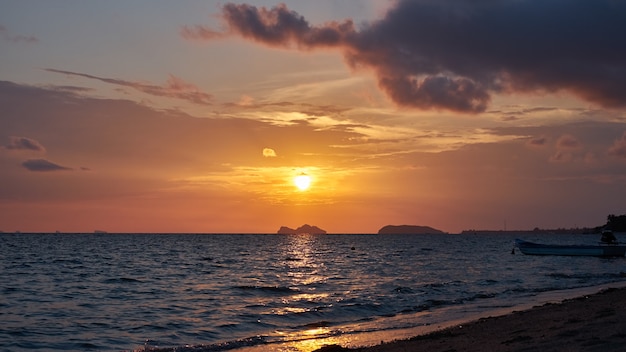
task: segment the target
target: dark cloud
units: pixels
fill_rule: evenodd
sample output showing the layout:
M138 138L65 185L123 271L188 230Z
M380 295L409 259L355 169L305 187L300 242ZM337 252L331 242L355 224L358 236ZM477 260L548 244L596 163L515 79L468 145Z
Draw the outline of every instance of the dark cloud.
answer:
M56 164L44 159L30 159L23 162L22 165L25 168L30 171L41 172L52 171L73 170L70 168L66 167Z
M527 145L533 147L543 147L547 145L548 139L545 137L539 137L531 139L527 143Z
M174 98L184 100L201 105L210 105L212 98L210 94L203 92L196 86L190 83L186 82L180 78L173 75L170 75L165 85L157 85L112 78L100 77L88 74L48 68L46 71L50 72L83 77L101 81L107 83L132 88L147 94L156 96Z
M37 141L26 137L10 136L9 139L9 143L3 147L9 150L27 150L41 152L45 152L45 148Z
M493 94L521 92L526 93L568 91L588 101L610 108L626 107L626 35L626 1L604 0L591 1L585 0L503 1L495 0L400 0L382 19L357 29L351 20L312 26L302 16L282 5L270 9L248 5L225 4L221 14L227 28L221 32L202 26L184 27L181 33L185 38L210 40L232 34L271 46L307 50L332 47L341 49L350 67L371 69L376 75L380 86L396 104L423 109L443 109L473 113L485 111Z
M485 110L490 99L489 94L482 88L470 80L463 78L453 78L446 76L428 76L422 79L417 79L410 76L396 76L379 78L379 86L397 103L401 105L427 109L438 108L444 107L451 110L458 111L477 112Z
M223 6L222 11L222 16L229 28L224 33L200 25L192 26L184 26L181 31L181 35L187 39L207 40L224 37L229 34L237 34L249 39L277 47L294 46L304 49L309 49L324 46L337 46L346 42L346 37L355 33L353 22L349 20L342 22L331 22L319 27L314 27L309 24L304 17L295 12L290 10L283 3L271 9L261 8L245 4L238 5L230 3Z

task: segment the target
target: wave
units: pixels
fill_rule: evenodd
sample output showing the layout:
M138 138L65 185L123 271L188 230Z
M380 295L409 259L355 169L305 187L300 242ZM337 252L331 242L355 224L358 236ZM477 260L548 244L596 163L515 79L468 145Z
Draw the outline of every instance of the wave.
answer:
M288 257L284 258L284 261L288 261L287 262L291 261L298 262L296 261L300 261L304 260L302 258L292 257Z
M603 278L623 278L625 274L621 273L618 274L614 273L607 273L603 274L591 273L580 273L574 274L560 273L549 273L545 276L552 278L559 279L568 279L589 280Z
M174 347L161 347L153 345L155 342L151 340L147 340L143 348L133 350L133 352L143 352L147 351L154 352L215 352L224 351L247 347L257 346L267 344L266 337L262 336L256 336L252 337L212 344L187 345Z
M284 294L288 294L297 293L301 291L296 288L289 287L283 286L269 286L247 285L240 285L238 286L232 287L237 290L247 291L255 293L263 293Z
M103 283L111 284L124 283L142 283L142 281L137 279L125 277L122 277L118 278L112 278L104 280Z
M83 263L83 261L78 259L55 259L51 262L54 264L63 264L63 263L67 264L71 264L82 265Z

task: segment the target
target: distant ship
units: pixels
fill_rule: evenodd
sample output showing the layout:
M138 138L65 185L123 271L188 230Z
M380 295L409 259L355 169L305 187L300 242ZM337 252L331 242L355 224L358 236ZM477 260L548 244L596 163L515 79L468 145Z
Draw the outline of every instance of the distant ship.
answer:
M603 233L603 237L600 245L564 245L540 244L526 241L519 239L515 239L515 244L523 254L532 255L550 255L573 256L622 257L626 255L626 246L619 244L611 232L609 238L607 233Z

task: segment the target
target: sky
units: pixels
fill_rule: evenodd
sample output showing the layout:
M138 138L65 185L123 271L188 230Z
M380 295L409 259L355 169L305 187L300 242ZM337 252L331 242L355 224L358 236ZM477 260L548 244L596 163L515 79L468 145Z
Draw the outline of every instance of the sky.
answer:
M429 226L450 233L478 229L548 229L604 225L609 214L626 214L626 2L611 0L479 0L374 0L254 1L242 2L185 0L85 1L0 0L0 230L6 232L143 232L274 233L282 226L315 225L331 233L374 233L387 224ZM293 180L308 175L309 188L299 189Z

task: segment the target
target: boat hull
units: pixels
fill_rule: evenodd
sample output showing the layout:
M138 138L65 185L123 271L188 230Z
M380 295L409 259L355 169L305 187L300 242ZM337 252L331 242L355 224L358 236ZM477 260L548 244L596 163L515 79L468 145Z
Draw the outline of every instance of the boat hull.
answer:
M530 242L517 239L515 242L520 251L524 254L529 255L549 255L572 256L586 256L609 257L616 257L625 256L626 252L626 246L616 245L549 245Z

